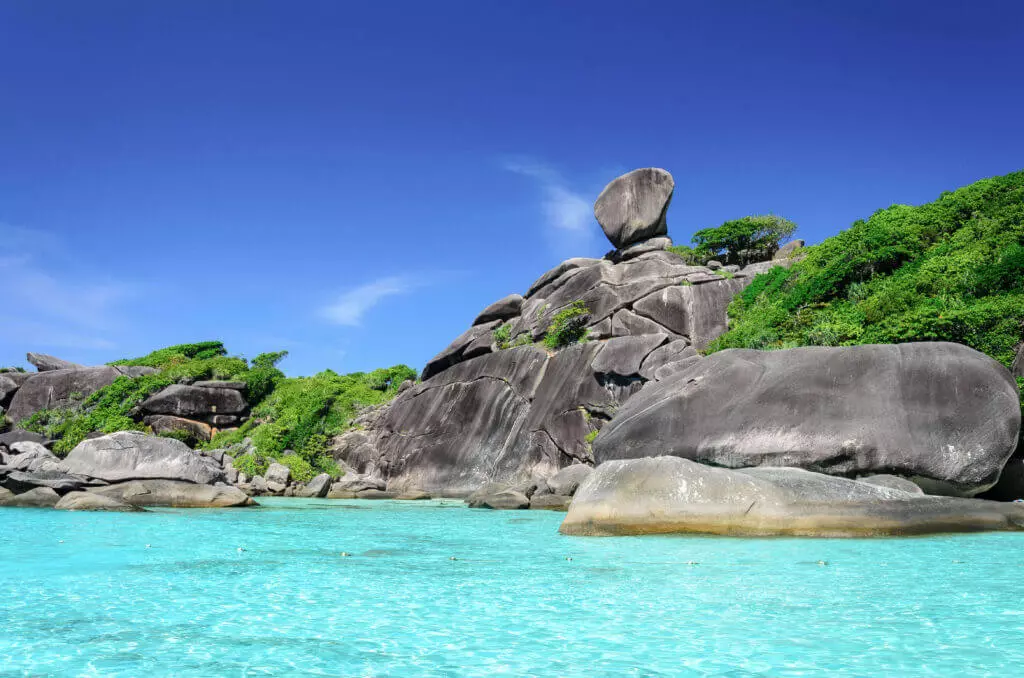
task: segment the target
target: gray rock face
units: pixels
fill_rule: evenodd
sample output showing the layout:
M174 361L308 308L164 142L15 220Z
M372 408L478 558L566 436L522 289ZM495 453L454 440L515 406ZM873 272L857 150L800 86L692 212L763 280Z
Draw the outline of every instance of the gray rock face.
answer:
M591 466L579 464L575 464L564 468L553 476L547 479L546 483L552 494L568 497L572 497L576 492L579 486L583 482L592 474L593 470Z
M291 473L289 468L277 462L272 462L268 467L264 475L265 480L269 483L276 483L286 487L291 478Z
M326 496L331 486L331 479L328 474L324 473L316 476L301 489L297 491L296 496L311 498L321 498Z
M545 494L543 495L536 495L530 499L529 509L533 510L567 511L572 501L572 497L553 494Z
M725 467L792 466L834 475L853 476L886 473L910 478L931 494L973 495L992 486L1016 444L1021 421L1016 386L1006 369L988 357L962 345L938 342L832 348L813 347L774 351L730 350L713 354L665 380L651 383L628 401L601 431L593 445L597 462L668 454Z
M76 491L67 494L60 498L54 508L58 510L116 512L139 512L145 509L118 500L114 498L90 492Z
M700 350L727 330L727 307L736 294L750 282L745 278L721 278L707 283L687 286L677 285L663 288L636 302L633 307L634 312L657 321L677 334L687 336L695 348Z
M420 377L424 381L435 375L468 358L465 354L467 349L478 340L486 341L488 352L493 330L502 324L500 319L473 326L453 341L449 346L427 363Z
M238 414L246 411L248 405L238 390L230 388L211 388L174 384L151 396L140 405L141 409L148 414L159 414L190 418L201 416L220 414Z
M66 468L61 461L41 444L29 441L11 443L7 457L7 466L9 470L36 473L45 471L66 472Z
M50 355L30 352L26 357L28 362L37 368L38 372L43 372L68 369L83 369L85 366L60 359Z
M695 349L685 340L675 340L654 350L644 359L639 372L640 376L648 380L654 380L658 369L666 365L698 355Z
M17 495L9 494L0 495L0 506L12 507L35 508L50 508L56 505L60 497L53 489L45 487L38 487Z
M47 487L61 494L82 489L94 483L85 477L66 473L56 469L33 471L11 471L0 481L0 485L16 493L22 493L37 487Z
M216 508L250 506L255 505L254 501L238 488L224 485L219 486L201 485L181 481L160 479L145 479L128 481L94 489L90 492L136 506L155 506L185 508Z
M63 369L41 372L30 376L17 391L12 399L7 416L14 422L18 422L30 416L41 409L50 409L67 406L77 401L73 400L72 396L86 397L101 388L108 385L122 375L121 368L108 366L74 369Z
M666 234L667 226L665 217L674 189L674 182L671 175L665 170L656 168L637 169L617 178L607 185L595 203L594 213L605 234L616 248L620 249L637 242Z
M777 260L781 260L793 257L796 252L804 246L804 241L800 239L795 239L779 248L772 259Z
M501 299L487 307L481 312L473 322L473 326L495 321L503 321L518 316L522 307L523 297L517 294L511 294Z
M183 443L174 439L149 436L135 432L119 432L84 441L74 448L63 462L68 472L114 482L138 479L167 479L202 484L211 484L225 480L225 473L218 463L210 458L195 453Z
M652 458L613 461L600 465L576 493L560 531L565 534L589 536L672 533L704 533L746 536L788 535L822 537L861 537L987 530L1024 530L1024 506L982 500L923 496L881 486L789 468L761 468L738 471L705 466L673 456Z
M654 350L669 340L668 335L662 333L612 338L605 343L591 365L594 372L617 375L625 377L639 375L642 363Z
M212 428L205 423L171 415L152 415L144 418L144 423L149 426L155 434L159 434L180 431L189 435L193 441L209 441L212 436Z
M14 430L0 434L0 445L9 446L15 443L25 441L30 442L34 442L42 444L46 442L45 437L37 433L20 429Z
M15 393L19 389L20 385L13 380L6 376L6 374L0 374L0 408L5 408L10 405Z
M856 479L860 482L883 487L899 490L913 494L924 494L923 490L913 482L902 477L884 474L867 476Z

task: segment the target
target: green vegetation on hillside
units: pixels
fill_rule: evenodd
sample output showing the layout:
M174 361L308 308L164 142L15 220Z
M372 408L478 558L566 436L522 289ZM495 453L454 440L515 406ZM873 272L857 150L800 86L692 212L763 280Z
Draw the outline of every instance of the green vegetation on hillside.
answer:
M337 476L337 469L327 451L328 438L347 430L360 407L383 404L393 398L402 382L416 378L416 372L404 364L367 373L338 374L328 369L311 377L283 378L268 396L253 407L250 419L236 430L220 433L204 446L212 449L239 443L246 437L250 437L256 449L256 453L237 460L236 467L249 474L262 473L271 460L278 460L291 468L293 477L306 481L317 473L327 472ZM296 455L285 455L286 450L294 451Z
M934 202L919 206L895 205L806 250L806 258L787 269L778 267L758 276L729 306L730 330L707 347L708 352L729 348L771 349L807 345L837 346L863 344L945 340L966 344L1010 366L1017 346L1024 338L1024 171L983 180L955 191L944 193Z
M293 476L302 481L322 471L338 474L333 462L326 452L328 438L345 430L361 406L381 404L393 397L403 380L416 378L416 372L404 365L362 373L340 375L328 370L311 377L287 378L276 366L287 352L264 353L249 361L239 357L230 357L221 342L204 342L168 347L136 359L116 361L113 365L154 367L160 372L135 378L122 377L70 407L39 411L20 425L56 440L54 451L63 456L92 432L110 433L121 430L146 430L133 410L147 397L171 384L207 379L244 381L247 385L246 396L251 408L251 416L239 429L220 432L204 447L216 449L251 437L255 451L238 468L248 465L262 473L271 459L278 459L293 469ZM286 450L294 451L295 455L284 455Z

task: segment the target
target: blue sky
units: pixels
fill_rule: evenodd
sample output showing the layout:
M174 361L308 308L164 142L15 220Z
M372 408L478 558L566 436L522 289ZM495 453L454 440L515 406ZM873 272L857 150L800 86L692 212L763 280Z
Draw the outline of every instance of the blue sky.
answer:
M402 362L418 367L461 332L483 306L528 284L565 257L602 255L609 247L592 216L591 205L604 184L620 173L640 166L665 166L677 179L668 230L677 242L687 242L693 231L747 214L775 212L798 222L800 236L815 242L893 202L920 203L973 180L1024 168L1024 7L1019 3L864 2L414 2L1 0L0 10L0 364L24 364L24 352L37 349L89 364L137 355L168 344L219 337L240 355L287 348L286 372L354 371Z

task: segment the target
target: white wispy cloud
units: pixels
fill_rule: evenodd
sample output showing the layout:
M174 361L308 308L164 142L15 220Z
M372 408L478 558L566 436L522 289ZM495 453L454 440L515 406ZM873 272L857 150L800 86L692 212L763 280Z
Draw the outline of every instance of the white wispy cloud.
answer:
M132 285L112 280L97 281L88 267L79 266L74 256L66 250L59 238L49 233L0 223L0 278L3 282L4 304L10 316L4 326L4 340L24 344L32 343L32 348L50 346L87 349L109 348L115 345L109 335L121 324L117 316L118 305L132 295Z
M538 161L526 158L509 158L502 163L506 170L537 180L542 193L542 209L549 225L554 228L577 233L585 232L592 226L593 218L591 202L582 195L568 188L567 183L556 170Z
M416 287L417 283L409 277L390 276L367 283L343 292L333 302L320 309L319 316L334 324L348 326L359 326L367 312L388 297L404 294Z

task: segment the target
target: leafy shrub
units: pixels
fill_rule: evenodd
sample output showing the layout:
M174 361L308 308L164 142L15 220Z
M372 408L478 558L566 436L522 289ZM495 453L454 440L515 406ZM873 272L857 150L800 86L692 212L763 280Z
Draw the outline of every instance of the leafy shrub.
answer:
M730 279L736 276L731 272L724 269L718 269L713 272L723 278Z
M510 323L504 323L492 332L492 339L499 349L505 349L509 347L510 336L512 327Z
M307 460L297 454L290 454L279 457L276 461L289 469L293 480L304 483L309 481L318 474Z
M667 248L667 251L674 253L681 257L687 264L695 266L704 266L710 258L710 253L705 251L699 252L688 246L684 245L675 245Z
M250 419L238 430L219 433L205 446L209 449L230 446L249 436L258 452L257 464L265 470L265 459L282 460L284 451L291 448L315 473L326 472L337 478L341 472L327 451L327 442L330 437L346 430L360 407L381 404L393 398L402 382L416 377L416 372L403 364L367 373L341 375L329 370L310 377L284 378L278 381L274 390L261 402L253 407Z
M233 463L234 467L240 472L251 478L265 473L270 462L254 453L248 453L235 458Z
M730 330L709 345L708 352L729 348L783 348L802 345L845 345L945 340L966 344L1009 366L1024 335L1024 171L984 180L943 195L934 202L919 206L894 205L807 250L806 258L788 270L778 266L758 276L729 306Z
M590 318L590 311L584 302L577 300L561 310L554 317L546 332L543 343L552 350L583 340L586 336L586 326Z

